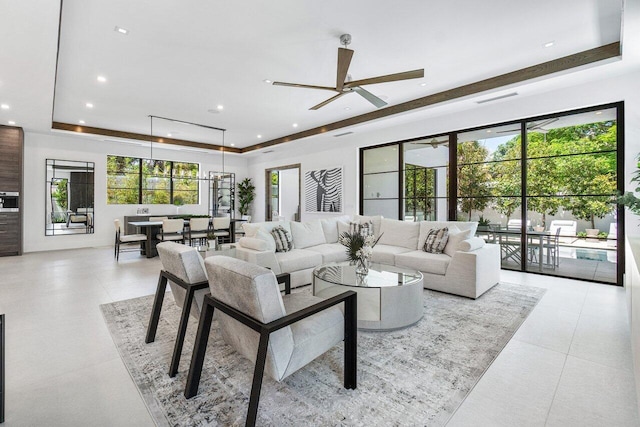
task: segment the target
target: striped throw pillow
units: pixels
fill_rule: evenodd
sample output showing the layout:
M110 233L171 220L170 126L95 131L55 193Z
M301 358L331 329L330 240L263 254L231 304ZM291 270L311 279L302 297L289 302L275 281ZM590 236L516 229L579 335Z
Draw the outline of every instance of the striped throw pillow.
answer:
M277 226L272 229L271 233L275 241L276 245L276 252L287 252L293 249L293 245L292 238L291 234L285 229L281 226Z
M441 254L446 246L448 239L448 229L449 228L445 227L440 229L431 229L427 235L423 250L430 253Z

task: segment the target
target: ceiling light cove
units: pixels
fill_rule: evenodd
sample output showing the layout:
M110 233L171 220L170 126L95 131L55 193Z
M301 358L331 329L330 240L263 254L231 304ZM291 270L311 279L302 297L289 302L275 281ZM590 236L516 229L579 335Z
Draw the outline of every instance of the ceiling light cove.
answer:
M94 106L92 103L87 102L85 105L86 107L90 109L95 107Z
M7 104L0 104L0 108L4 110L6 110L10 109L10 106Z
M98 75L97 77L97 81L101 83L106 83L107 81L106 77L101 75Z
M126 29L118 26L115 26L114 31L115 31L121 34L126 35L129 33L129 30Z

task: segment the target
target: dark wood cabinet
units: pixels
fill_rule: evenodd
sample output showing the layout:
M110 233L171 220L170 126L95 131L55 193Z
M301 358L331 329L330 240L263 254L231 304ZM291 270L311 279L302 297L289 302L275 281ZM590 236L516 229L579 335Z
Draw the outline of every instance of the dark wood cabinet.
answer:
M0 126L0 191L7 192L19 192L19 212L0 212L0 256L15 255L22 255L22 218L24 206L23 183L23 146L24 136L22 128Z

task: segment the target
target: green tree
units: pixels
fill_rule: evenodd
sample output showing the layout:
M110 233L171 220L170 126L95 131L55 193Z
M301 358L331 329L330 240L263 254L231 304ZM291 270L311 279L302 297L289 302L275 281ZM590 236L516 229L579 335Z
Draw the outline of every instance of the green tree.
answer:
M484 210L489 204L491 200L491 184L492 178L489 166L486 162L488 155L488 150L477 141L468 141L458 145L457 157L458 167L458 197L459 208L461 212L467 213L468 220L471 220L473 210Z
M490 164L490 172L492 177L493 187L492 193L494 197L493 202L494 209L507 217L507 223L511 216L521 206L521 163L519 159L521 155L521 141L519 135L499 146L493 155L493 163Z
M410 164L405 164L405 190L406 210L411 213L415 219L419 214L423 214L425 219L431 218L434 210L436 187L436 169Z

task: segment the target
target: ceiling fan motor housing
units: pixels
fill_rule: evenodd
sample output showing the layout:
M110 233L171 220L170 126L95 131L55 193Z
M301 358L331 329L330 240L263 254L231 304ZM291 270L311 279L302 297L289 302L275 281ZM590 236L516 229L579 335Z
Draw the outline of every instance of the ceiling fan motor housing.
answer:
M351 35L349 34L344 34L340 36L340 43L346 46L350 44L352 39Z

